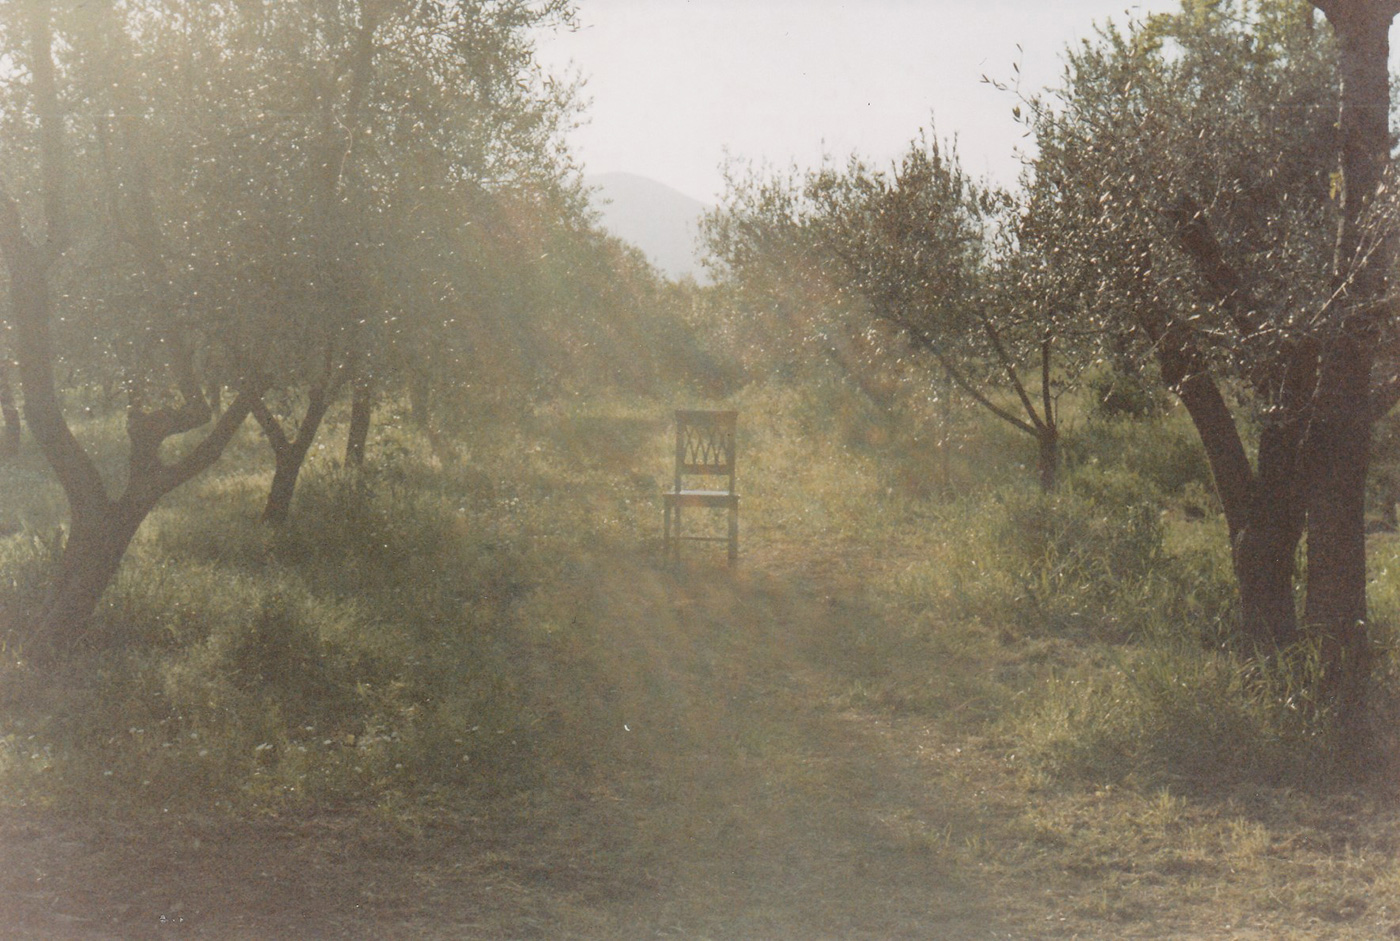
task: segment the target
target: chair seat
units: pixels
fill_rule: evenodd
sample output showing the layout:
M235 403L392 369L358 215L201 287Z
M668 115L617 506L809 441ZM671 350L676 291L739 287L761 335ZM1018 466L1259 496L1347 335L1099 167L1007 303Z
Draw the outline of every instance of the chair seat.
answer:
M685 506L727 506L732 504L737 505L739 498L738 494L722 490L683 490L665 492L663 496L667 504Z

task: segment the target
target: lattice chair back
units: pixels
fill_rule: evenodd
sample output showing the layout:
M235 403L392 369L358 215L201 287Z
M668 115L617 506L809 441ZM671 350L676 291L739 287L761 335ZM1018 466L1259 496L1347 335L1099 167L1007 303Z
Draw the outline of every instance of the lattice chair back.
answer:
M727 492L733 492L735 488L735 432L737 424L737 411L725 411L677 410L676 415L676 454L674 491L683 492L684 477L694 475L727 478Z
M666 554L678 558L680 540L723 541L728 543L728 556L731 563L738 557L738 495L736 491L736 411L676 410L675 471L673 490L665 494L664 542ZM681 536L681 508L690 506L728 509L729 524L727 537ZM695 477L724 478L724 482L706 482L703 489L688 484L686 478Z

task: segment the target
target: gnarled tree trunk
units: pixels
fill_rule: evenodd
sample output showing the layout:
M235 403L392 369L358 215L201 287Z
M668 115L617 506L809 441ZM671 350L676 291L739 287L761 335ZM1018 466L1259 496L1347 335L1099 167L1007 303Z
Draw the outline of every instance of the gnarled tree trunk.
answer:
M128 457L125 490L116 498L110 497L94 460L75 438L62 413L55 374L56 355L50 331L54 313L49 274L68 244L68 219L64 208L68 180L63 142L64 119L58 105L48 4L33 2L21 11L32 71L32 100L38 128L42 210L46 230L41 240L28 235L19 204L0 183L0 256L10 275L11 321L27 426L63 490L70 509L70 527L58 573L42 611L29 625L27 641L56 652L80 636L139 526L162 497L213 465L244 419L257 395L245 388L198 444L173 463L164 462L158 453L165 440L207 425L212 415L206 398L185 381L179 384L180 405L149 407L141 395L133 391L127 410ZM139 170L131 182L134 239L148 264L158 256L149 194ZM186 349L178 336L155 336L155 343L180 355ZM152 377L133 374L131 389L146 389ZM172 366L182 379L193 375L182 361Z
M306 411L297 426L295 437L289 438L276 418L261 399L252 406L252 414L262 429L274 454L274 473L262 516L263 521L277 525L289 519L291 506L300 472L339 384L317 383L311 390Z
M1376 226L1368 217L1390 158L1389 28L1400 8L1396 0L1315 0L1334 30L1338 43L1342 95L1339 119L1341 206L1334 267L1334 297L1321 327L1323 338L1316 411L1307 437L1307 483L1308 565L1306 627L1319 643L1329 699L1336 709L1345 747L1355 753L1364 748L1361 717L1374 656L1367 628L1366 566L1364 513L1372 415L1370 382L1381 318L1390 316L1389 305L1380 306L1387 292L1387 272L1393 259L1394 234Z
M1259 654L1268 656L1298 639L1295 597L1296 555L1304 527L1297 486L1290 469L1297 463L1286 459L1289 429L1267 426L1261 437L1258 474L1251 466L1231 412L1214 380L1203 370L1193 368L1180 350L1160 341L1157 346L1164 376L1182 400L1201 439L1227 521L1231 543L1232 565L1240 594L1242 634Z

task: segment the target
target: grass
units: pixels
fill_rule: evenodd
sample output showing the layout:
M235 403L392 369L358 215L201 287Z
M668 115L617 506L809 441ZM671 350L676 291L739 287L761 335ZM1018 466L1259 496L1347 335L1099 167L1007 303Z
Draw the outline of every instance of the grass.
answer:
M289 525L274 531L256 521L268 474L257 438L244 436L215 473L180 492L147 521L97 617L123 644L74 661L62 676L36 676L13 646L0 669L0 806L75 819L287 820L346 814L362 828L378 820L437 849L406 851L439 915L471 900L500 919L471 937L513 936L525 917L574 937L636 937L638 930L698 937L974 935L991 929L1013 937L1375 937L1400 925L1387 900L1400 885L1400 824L1382 787L1349 787L1331 777L1326 735L1296 695L1307 664L1264 672L1211 647L1232 614L1227 551L1181 418L1085 421L1072 431L1065 484L1053 495L1035 493L1014 437L995 443L1003 462L977 478L986 454L970 447L952 467L963 492L945 498L919 483L929 450L836 383L803 391L753 384L723 403L741 410L742 561L728 570L721 549L695 548L677 569L657 559L671 402L615 396L561 398L510 414L463 411L452 426L463 460L445 467L411 431L381 426L365 473L340 469L330 445L312 455ZM3 469L24 529L0 542L0 606L12 620L37 603L61 518L52 486L33 463ZM1394 623L1400 581L1393 543L1375 548L1372 599L1381 620ZM1395 698L1394 660L1386 656L1376 699L1382 713ZM425 835L471 827L476 841L449 848ZM481 885L512 886L509 904L480 897Z
M1326 782L1332 763L1325 734L1307 710L1299 709L1293 681L1298 668L1279 668L1262 677L1257 667L1196 647L1153 646L1050 676L1007 721L1039 773L1052 780L1132 786L1137 789L1169 788L1181 793L1213 794L1244 786L1277 782L1316 787Z

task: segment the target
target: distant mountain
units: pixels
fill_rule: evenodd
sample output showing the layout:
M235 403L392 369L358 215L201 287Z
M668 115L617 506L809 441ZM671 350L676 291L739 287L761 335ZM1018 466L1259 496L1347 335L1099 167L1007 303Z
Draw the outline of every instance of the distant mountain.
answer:
M618 172L585 177L585 183L594 189L593 204L600 214L603 225L609 232L641 249L664 274L676 280L687 274L703 281L703 270L699 263L696 242L700 217L707 207L702 203L662 183L640 175Z

